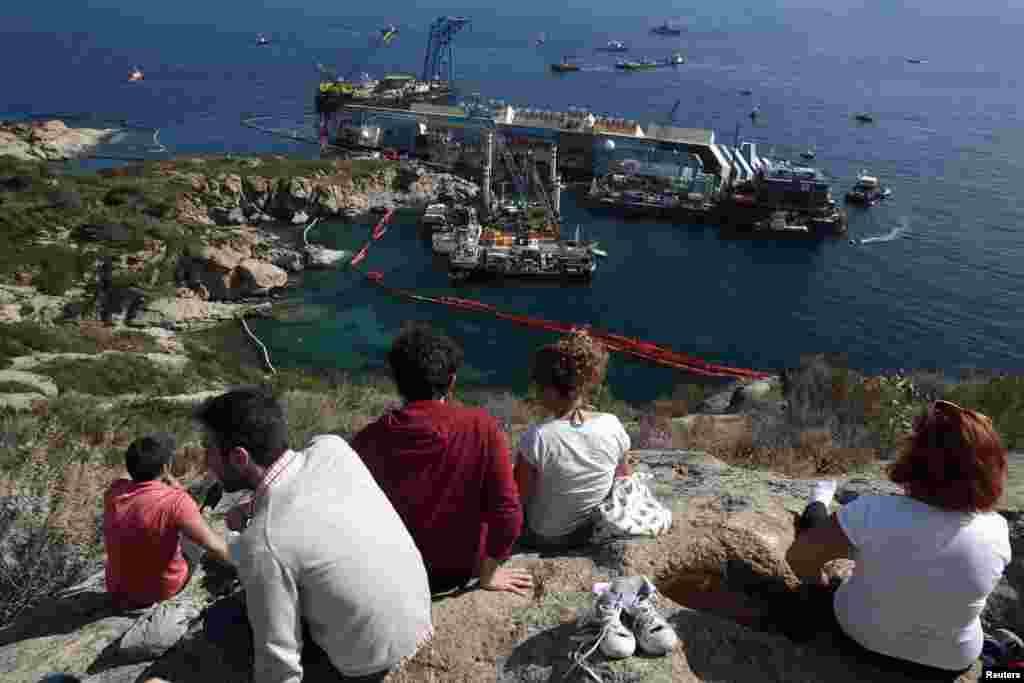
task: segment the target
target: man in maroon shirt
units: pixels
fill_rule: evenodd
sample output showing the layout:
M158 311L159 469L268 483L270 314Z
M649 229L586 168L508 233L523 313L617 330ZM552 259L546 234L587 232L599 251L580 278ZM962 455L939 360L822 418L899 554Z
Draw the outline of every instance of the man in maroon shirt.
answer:
M451 404L449 399L462 358L462 350L454 341L423 323L406 327L395 340L387 357L397 386L405 402L404 407L390 411L358 433L351 443L406 524L422 555L433 593L444 592L464 586L471 579L479 575L481 588L527 595L532 587L532 576L526 571L501 567L522 528L522 513L507 443L494 418L484 410Z

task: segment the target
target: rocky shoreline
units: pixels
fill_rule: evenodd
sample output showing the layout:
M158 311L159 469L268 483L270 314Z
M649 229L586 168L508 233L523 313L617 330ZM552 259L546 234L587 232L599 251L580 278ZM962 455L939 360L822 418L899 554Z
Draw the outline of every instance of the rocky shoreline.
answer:
M65 322L93 315L111 324L182 330L229 319L253 310L266 309L260 303L282 296L285 289L299 282L303 269L341 266L351 254L304 242L303 228L313 219L328 220L355 211L363 213L376 209L418 207L437 200L472 201L479 191L475 184L449 174L433 172L413 162L376 162L369 170L353 166L359 162L325 162L318 168L289 168L287 159L193 157L102 171L114 191L130 182L141 189L120 191L117 207L138 205L143 228L157 222L145 201L145 184L159 183L176 190L164 217L193 237L182 251L171 253L168 240L144 237L139 250L96 261L95 278L87 277L58 296L46 294L34 286L35 274L28 265L7 282L0 278L0 322ZM35 235L32 245L63 244L79 250L99 252L133 240L132 227L116 222L46 226ZM174 290L155 296L144 287L119 287L121 276L151 269L160 264L173 269ZM15 194L32 185L33 178L19 175L3 178L0 173L0 212L6 193ZM73 191L61 190L59 178L51 178L52 195L63 193L75 199ZM79 199L66 211L70 223L83 202ZM62 127L59 121L37 125L40 130Z
M0 156L8 155L25 161L64 161L78 157L90 151L114 135L118 131L114 129L69 128L63 121L57 120L28 122L0 122Z

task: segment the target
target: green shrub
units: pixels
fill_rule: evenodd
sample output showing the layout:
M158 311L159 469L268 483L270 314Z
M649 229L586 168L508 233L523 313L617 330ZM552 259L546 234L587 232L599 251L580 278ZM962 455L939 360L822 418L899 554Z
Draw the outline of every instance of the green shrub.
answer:
M81 334L76 325L52 326L23 321L23 322L0 324L0 367L6 366L12 358L39 352L65 352L94 353L98 351L98 342Z
M1024 376L1003 376L990 378L986 381L969 381L947 387L943 397L965 407L979 411L992 418L994 426L1001 436L1006 447L1011 450L1024 448Z
M80 552L76 544L68 543L62 534L45 523L25 527L13 513L0 511L0 537L4 537L9 529L17 523L23 534L9 535L7 540L11 547L7 557L14 558L12 564L0 554L0 628L15 620L18 616L59 592L83 580L91 567L89 559Z
M208 382L188 365L183 372L156 364L143 357L127 354L109 354L93 359L74 360L70 359L58 359L38 366L34 371L52 378L63 392L70 390L96 396L117 396L125 394L166 395L184 394L200 390Z
M34 393L39 393L39 389L31 385L10 381L0 381L0 394Z

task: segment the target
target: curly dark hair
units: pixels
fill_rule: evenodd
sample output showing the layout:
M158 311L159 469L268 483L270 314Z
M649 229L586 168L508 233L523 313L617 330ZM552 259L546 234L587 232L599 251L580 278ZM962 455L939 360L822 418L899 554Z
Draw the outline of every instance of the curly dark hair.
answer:
M608 360L608 353L604 346L585 330L581 329L573 332L556 343L547 345L538 350L535 356L532 372L532 378L538 385L554 387L563 397L574 399L583 395L603 382Z
M447 395L451 380L463 362L463 349L453 340L426 323L410 323L405 325L394 341L388 355L388 362L400 394L406 401L435 400Z

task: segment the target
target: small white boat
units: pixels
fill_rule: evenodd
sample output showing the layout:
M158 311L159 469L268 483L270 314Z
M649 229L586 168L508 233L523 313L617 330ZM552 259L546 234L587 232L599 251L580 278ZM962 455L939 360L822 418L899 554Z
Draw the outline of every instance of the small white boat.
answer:
M608 253L604 250L600 248L595 244L591 244L589 248L591 252L595 255L601 257L607 257Z
M598 48L598 50L608 52L627 52L629 48L621 41L616 40L612 40L607 42L607 43L604 47Z
M144 80L144 75L141 69L137 66L130 72L129 79L128 77L129 82L135 82Z
M685 58L682 53L676 52L670 57L665 61L669 65L681 65L685 63Z
M257 35L258 36L256 41L257 45L268 45L270 42L268 38L262 33Z

